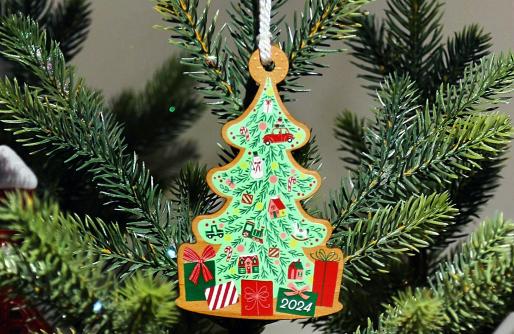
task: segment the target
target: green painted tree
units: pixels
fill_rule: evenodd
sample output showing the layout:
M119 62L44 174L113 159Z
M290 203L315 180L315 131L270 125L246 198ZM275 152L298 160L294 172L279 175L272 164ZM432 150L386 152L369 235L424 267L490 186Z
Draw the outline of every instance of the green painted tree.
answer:
M314 247L323 243L327 236L327 228L305 213L297 201L310 197L319 186L317 173L298 167L289 152L304 145L309 140L309 130L293 118L284 108L273 88L272 80L268 79L265 86L247 112L236 120L228 123L223 130L225 140L231 145L240 149L239 154L233 162L223 167L214 169L208 175L208 179L218 194L229 199L223 209L211 216L207 216L198 221L198 229L202 238L209 243L221 244L220 250L233 250L233 256L227 258L227 253L218 251L216 258L216 276L219 281L244 278L274 281L275 296L279 286L287 285L289 264L300 261L304 269L302 282L311 285L313 281L313 263L304 252L304 248ZM241 259L250 255L257 255L259 263L255 268L244 268Z

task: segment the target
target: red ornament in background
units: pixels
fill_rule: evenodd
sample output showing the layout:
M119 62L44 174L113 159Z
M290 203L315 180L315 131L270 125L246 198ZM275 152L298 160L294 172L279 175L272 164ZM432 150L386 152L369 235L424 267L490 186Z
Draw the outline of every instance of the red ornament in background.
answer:
M22 298L7 298L7 290L0 290L0 334L26 334L43 330L50 332L51 328L43 321L39 313L35 310L26 305ZM27 165L23 161L12 149L4 145L0 147L0 200L4 198L9 191L21 190L31 194L37 186L37 178ZM10 247L14 247L12 237L15 232L8 230L0 230L0 252L5 251Z

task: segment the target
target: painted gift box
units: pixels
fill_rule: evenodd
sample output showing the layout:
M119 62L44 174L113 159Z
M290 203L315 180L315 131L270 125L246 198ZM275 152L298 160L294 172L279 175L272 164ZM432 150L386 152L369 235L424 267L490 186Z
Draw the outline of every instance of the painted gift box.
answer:
M241 280L241 315L246 316L273 316L273 281L246 280Z
M277 299L276 310L278 312L291 314L305 316L314 316L316 307L317 294L313 292L309 292L309 287L305 286L299 289L294 283L290 283L287 288L279 288Z
M326 252L322 248L315 253L311 255L315 261L313 285L312 291L318 294L317 306L321 306L332 307L334 302L334 297L337 286L337 282L339 267L339 258L335 252Z
M216 252L212 246L207 246L203 251L201 255L197 253L192 249L187 247L185 249L183 259L189 263L184 263L184 276L186 296L186 301L197 301L206 300L205 293L206 289L215 286L215 261L210 259L215 258Z
M207 302L209 310L218 310L237 303L239 298L237 291L236 285L233 280L228 282L216 285L205 290L205 295Z

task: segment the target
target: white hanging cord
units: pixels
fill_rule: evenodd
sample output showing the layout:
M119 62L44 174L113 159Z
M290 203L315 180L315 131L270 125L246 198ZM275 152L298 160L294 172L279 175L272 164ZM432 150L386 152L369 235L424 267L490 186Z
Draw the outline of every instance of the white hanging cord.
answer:
M258 44L260 55L261 63L264 65L269 65L272 63L271 46L271 33L270 29L271 15L271 0L259 0L259 29Z

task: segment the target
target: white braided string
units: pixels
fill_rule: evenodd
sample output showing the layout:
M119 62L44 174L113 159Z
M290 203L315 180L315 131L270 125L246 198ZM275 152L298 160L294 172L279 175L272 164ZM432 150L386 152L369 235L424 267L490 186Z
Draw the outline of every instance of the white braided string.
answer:
M269 65L272 63L271 46L271 36L270 26L271 16L271 0L259 0L259 29L258 44L260 55L261 63L264 65Z

